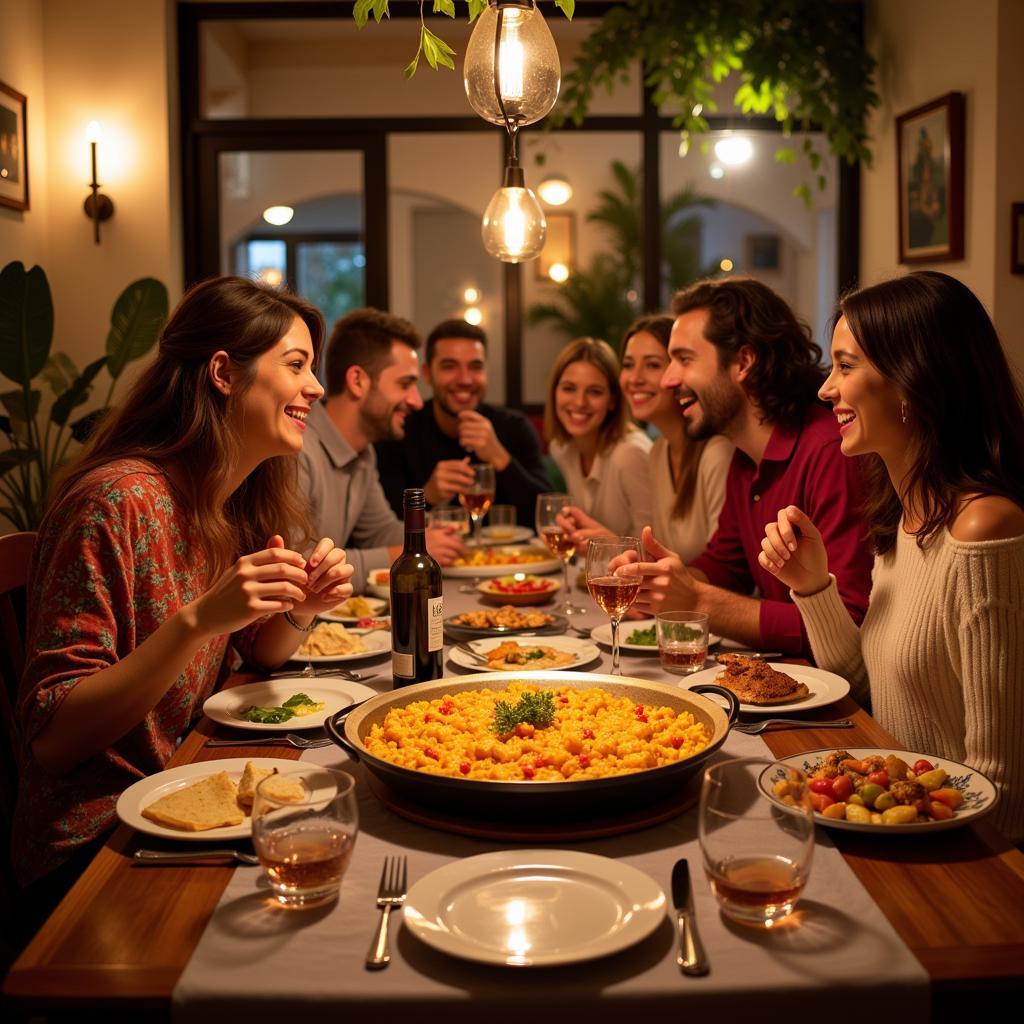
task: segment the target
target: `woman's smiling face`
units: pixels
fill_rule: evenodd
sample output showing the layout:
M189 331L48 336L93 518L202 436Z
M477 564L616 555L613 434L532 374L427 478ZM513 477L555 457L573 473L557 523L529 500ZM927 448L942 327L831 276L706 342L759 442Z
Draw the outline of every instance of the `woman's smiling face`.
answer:
M907 429L902 420L900 395L892 382L882 375L869 360L850 329L845 318L841 316L834 331L831 349L832 367L829 375L819 391L819 397L832 404L842 437L841 448L845 455L852 456L875 452L885 457L906 448L909 438Z
M607 416L614 408L614 400L609 383L599 368L589 362L579 361L568 364L560 377L555 392L555 413L562 427L573 440L581 440L591 435L596 437L604 423Z
M620 382L634 418L643 421L656 421L676 412L677 404L673 392L660 386L660 382L669 363L668 350L648 331L638 331L629 338L623 357Z

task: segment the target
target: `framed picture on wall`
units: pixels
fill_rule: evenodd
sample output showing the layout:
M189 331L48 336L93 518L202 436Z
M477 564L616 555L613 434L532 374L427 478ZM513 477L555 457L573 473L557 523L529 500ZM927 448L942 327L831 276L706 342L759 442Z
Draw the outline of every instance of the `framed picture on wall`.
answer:
M753 271L778 271L781 267L781 240L779 235L773 234L751 234L745 236L744 242L745 254L745 269Z
M29 191L28 182L26 96L0 81L0 205L20 210L29 210Z
M566 281L574 268L574 252L575 218L572 212L547 212L545 216L547 224L547 234L544 246L538 258L534 262L536 280L550 281L560 285Z
M964 229L965 103L963 93L951 93L896 118L899 227L899 259L900 263L931 262L962 259L964 254Z

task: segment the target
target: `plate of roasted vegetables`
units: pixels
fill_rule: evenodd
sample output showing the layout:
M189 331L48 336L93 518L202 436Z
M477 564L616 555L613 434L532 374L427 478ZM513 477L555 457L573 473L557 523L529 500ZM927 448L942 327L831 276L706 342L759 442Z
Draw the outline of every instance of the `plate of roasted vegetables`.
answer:
M366 686L341 679L307 678L298 676L247 684L220 691L209 698L203 705L204 713L215 722L236 728L258 731L290 731L321 728L326 718L355 703L374 696L377 692Z
M992 809L998 798L997 788L983 773L966 765L937 755L890 749L860 748L820 749L781 759L779 764L801 770L805 775L817 823L827 827L865 832L912 834L950 829L974 822ZM763 772L759 783L766 796L783 803L795 802L800 796L792 789L804 784L792 781L784 768L774 767Z

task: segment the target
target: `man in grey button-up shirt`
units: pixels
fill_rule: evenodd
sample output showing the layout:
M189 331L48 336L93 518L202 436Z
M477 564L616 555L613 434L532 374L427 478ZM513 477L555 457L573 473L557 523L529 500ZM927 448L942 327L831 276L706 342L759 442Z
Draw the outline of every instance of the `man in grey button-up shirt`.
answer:
M373 309L354 310L335 324L324 358L327 394L322 404L312 407L306 423L307 431L300 459L301 482L310 501L315 536L328 536L345 548L354 572L351 581L357 593L364 588L369 570L391 566L403 543L403 526L390 507L379 482L373 441L403 438L405 417L423 404L416 386L419 375L419 336L410 322ZM444 566L463 553L460 538L445 530L427 530L428 550Z

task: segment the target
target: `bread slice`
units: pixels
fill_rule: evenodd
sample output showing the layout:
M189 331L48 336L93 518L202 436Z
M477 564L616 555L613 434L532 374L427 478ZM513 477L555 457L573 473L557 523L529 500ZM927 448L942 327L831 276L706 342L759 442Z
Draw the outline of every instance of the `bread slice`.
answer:
M191 785L160 798L140 811L144 817L166 827L193 832L203 831L224 826L241 825L246 818L237 801L237 787L225 771L206 777Z
M285 775L275 774L274 778L264 784L262 792L272 799L284 803L298 803L306 801L306 788L301 779Z
M279 774L277 768L260 768L250 761L246 765L239 785L238 796L238 804L250 811L254 800L256 788L263 780ZM281 802L303 802L307 796L302 780L281 776L263 790L268 796Z
M720 654L716 660L726 668L714 681L735 693L742 703L759 706L793 703L810 695L808 687L787 674L775 670L762 659L730 654Z
M263 779L277 772L277 768L260 768L250 761L246 764L238 786L237 801L242 808L251 809L254 798L256 787Z

